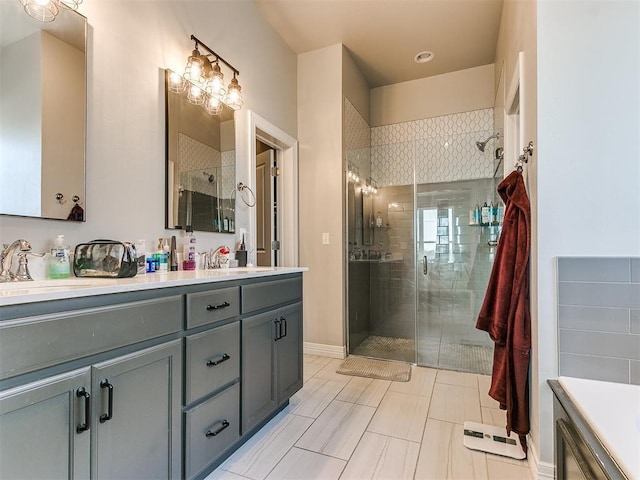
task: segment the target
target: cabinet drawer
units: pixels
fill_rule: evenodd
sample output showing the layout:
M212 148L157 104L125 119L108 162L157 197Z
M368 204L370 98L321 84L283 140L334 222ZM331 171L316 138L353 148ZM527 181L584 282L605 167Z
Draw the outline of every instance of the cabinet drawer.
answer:
M278 280L242 286L242 309L243 313L250 312L276 305L298 301L302 298L302 282L301 278L294 278L292 279Z
M187 294L187 329L216 322L222 320L234 317L240 313L239 291L239 287L230 287L204 292Z
M186 342L186 393L185 404L188 404L210 392L229 383L239 377L240 357L240 322L235 322L209 331L187 337Z
M239 385L235 384L217 396L198 406L188 411L185 417L185 478L191 478L200 472L218 457L239 438Z
M28 372L91 355L180 331L182 323L182 296L172 296L167 298L140 301L54 314L7 321L0 324L0 379Z

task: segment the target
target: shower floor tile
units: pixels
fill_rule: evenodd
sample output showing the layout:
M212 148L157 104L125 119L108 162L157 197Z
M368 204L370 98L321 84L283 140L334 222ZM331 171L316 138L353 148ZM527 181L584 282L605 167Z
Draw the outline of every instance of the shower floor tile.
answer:
M354 349L351 354L382 359L402 361L411 363L415 362L415 343L414 339L376 336L370 336Z

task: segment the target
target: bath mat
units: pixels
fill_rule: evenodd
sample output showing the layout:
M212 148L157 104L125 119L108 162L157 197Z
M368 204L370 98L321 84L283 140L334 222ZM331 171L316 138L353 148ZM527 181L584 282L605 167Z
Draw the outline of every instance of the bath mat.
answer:
M405 363L379 360L372 359L354 356L348 356L336 371L339 374L403 382L408 382L411 377L411 366Z

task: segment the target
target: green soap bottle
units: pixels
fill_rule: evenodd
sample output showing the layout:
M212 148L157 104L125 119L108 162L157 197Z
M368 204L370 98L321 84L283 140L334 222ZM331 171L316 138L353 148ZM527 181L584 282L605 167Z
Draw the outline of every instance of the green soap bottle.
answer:
M69 246L65 244L64 235L58 235L50 252L51 257L49 263L49 278L54 279L59 279L70 278Z

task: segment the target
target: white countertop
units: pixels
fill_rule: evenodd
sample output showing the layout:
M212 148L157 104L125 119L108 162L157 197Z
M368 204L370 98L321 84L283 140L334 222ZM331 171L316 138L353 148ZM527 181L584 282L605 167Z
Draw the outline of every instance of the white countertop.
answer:
M559 382L615 461L629 478L635 480L640 480L640 386L567 377L558 377Z
M68 298L147 290L161 288L191 285L295 273L307 271L307 267L238 267L238 268L185 271L140 274L131 278L110 279L106 278L81 278L71 277L67 279L20 282L0 283L0 306L4 306L55 300Z

